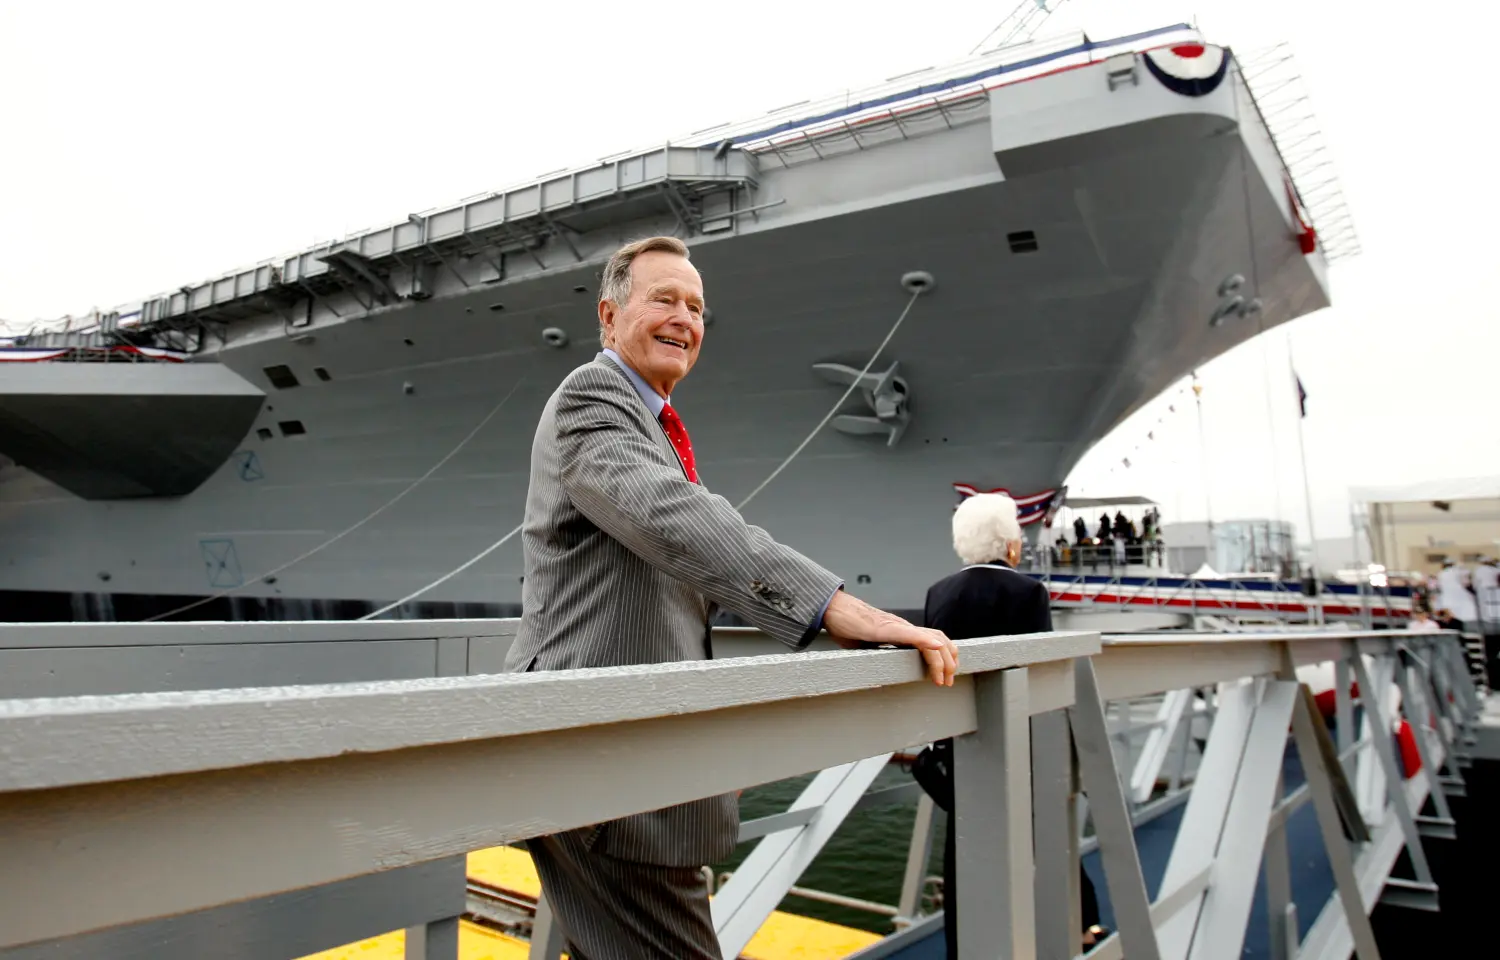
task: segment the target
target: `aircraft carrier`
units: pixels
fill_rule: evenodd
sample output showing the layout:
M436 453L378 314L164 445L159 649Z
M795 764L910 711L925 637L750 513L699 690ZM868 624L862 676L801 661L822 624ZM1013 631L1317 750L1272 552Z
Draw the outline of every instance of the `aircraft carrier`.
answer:
M518 610L523 570L519 538L500 543L521 520L531 439L539 409L563 376L598 350L595 304L602 261L623 241L661 232L686 238L709 295L709 323L701 362L672 398L691 431L705 483L744 509L747 518L841 575L859 595L889 609L920 608L927 584L954 569L948 526L957 483L1028 497L1028 521L1044 519L1072 467L1099 438L1188 371L1263 331L1329 305L1326 249L1235 56L1183 24L1102 41L1081 34L1017 45L826 101L810 102L561 172L13 339L0 362L0 585L6 619L311 619L364 616L405 597L393 616L512 615Z

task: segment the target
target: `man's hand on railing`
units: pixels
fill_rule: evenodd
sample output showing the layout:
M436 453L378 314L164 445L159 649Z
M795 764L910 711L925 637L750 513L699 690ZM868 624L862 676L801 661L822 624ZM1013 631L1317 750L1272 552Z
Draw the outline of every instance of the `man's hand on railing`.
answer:
M951 686L957 672L958 654L956 644L940 631L918 627L899 617L873 607L839 589L835 594L824 616L823 627L839 645L848 648L885 644L912 647L920 651L926 663L928 673L938 685Z

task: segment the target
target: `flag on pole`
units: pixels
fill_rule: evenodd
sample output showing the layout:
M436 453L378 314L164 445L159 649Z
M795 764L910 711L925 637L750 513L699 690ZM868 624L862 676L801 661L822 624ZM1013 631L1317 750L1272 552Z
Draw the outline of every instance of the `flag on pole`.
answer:
M1307 394L1299 377L1294 371L1293 373L1297 391L1300 415L1301 418L1305 418L1307 413Z

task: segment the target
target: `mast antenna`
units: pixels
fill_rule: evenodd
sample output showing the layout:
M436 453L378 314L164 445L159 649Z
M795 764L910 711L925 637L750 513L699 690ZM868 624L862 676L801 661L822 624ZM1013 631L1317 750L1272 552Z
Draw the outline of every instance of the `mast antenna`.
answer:
M973 57L997 35L1000 39L988 52L1008 46L1029 41L1052 13L1067 0L1023 0L1013 11L994 28L968 53Z

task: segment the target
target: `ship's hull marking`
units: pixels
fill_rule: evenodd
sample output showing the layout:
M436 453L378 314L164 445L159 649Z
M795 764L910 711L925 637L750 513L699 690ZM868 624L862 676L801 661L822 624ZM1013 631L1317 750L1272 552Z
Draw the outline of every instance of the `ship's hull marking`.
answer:
M209 586L216 589L234 588L242 585L244 580L242 570L233 539L206 539L200 541L200 548L204 562Z

